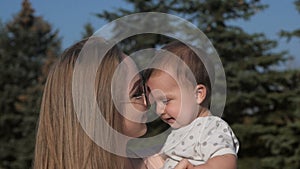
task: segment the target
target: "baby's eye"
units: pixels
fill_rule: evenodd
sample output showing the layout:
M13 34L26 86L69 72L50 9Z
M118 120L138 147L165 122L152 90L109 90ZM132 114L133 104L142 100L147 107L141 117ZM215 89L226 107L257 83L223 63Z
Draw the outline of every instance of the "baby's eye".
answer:
M162 100L162 102L165 106L166 105L169 103L170 99L165 99L167 100Z

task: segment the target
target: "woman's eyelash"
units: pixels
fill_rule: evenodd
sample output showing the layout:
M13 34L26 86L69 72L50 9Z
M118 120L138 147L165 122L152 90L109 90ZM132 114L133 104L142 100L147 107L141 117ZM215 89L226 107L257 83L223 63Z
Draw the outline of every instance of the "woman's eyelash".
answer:
M142 92L140 93L136 93L131 96L131 98L135 98L138 99L142 97L143 93Z
M143 92L142 88L140 87L135 90L137 91L134 91L132 95L131 94L130 98L134 98L138 99L142 97L144 93Z

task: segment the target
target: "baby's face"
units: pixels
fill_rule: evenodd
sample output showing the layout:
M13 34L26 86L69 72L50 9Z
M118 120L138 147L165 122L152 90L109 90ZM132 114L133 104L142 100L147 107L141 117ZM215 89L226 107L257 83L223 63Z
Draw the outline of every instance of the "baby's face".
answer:
M147 84L150 89L149 100L150 98L150 103L156 103L156 111L162 120L168 124L173 128L179 128L188 124L192 122L198 115L198 107L196 101L195 95L194 94L194 90L190 87L180 85L180 83L170 75L162 71L157 70L153 72L148 81Z

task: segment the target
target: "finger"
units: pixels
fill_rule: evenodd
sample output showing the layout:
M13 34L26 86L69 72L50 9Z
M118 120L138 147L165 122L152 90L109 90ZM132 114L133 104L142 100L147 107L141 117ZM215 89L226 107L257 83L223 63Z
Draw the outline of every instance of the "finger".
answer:
M186 159L181 160L177 165L176 165L174 169L188 169L188 168L190 164L188 160Z

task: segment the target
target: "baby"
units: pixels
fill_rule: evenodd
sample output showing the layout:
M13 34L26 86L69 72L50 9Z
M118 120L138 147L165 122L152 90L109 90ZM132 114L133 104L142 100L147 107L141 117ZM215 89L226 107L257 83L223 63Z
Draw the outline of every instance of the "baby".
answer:
M211 114L209 110L211 91L212 86L207 69L213 69L204 53L195 48L191 48L180 42L172 42L164 47L162 52L156 55L156 59L152 63L152 68L146 73L147 83L150 93L149 97L151 103L156 102L156 112L164 122L170 125L173 129L166 141L161 151L161 155L165 160L163 169L174 168L181 159L187 159L192 164L200 167L208 167L210 160L213 165L221 168L227 164L235 166L236 162L236 156L238 151L239 145L238 141L228 124L220 118ZM214 157L221 157L224 155L232 155L233 158L227 159ZM197 50L202 55L200 59L193 50Z

